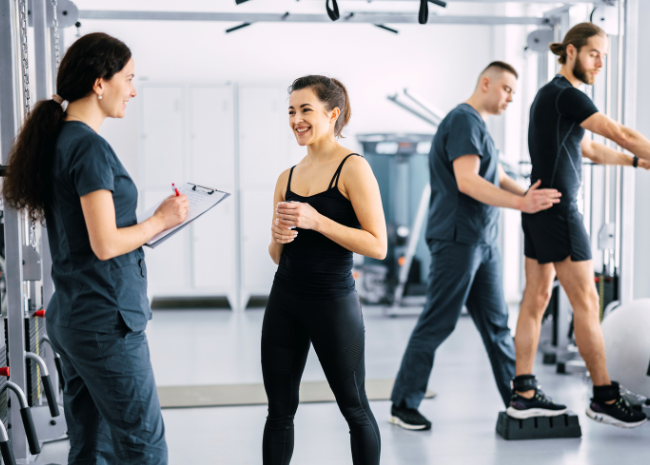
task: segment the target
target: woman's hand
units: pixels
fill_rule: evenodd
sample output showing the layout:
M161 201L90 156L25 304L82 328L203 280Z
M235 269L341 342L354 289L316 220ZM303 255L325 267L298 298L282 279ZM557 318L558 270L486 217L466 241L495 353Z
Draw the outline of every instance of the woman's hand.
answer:
M281 202L277 204L276 211L276 215L279 220L278 226L283 227L292 227L306 229L317 230L322 216L310 205L306 203L296 202Z
M280 225L280 221L277 217L273 222L271 230L272 230L272 238L275 243L282 244L286 244L292 242L298 234L298 232L288 226Z
M153 216L159 219L163 227L163 231L178 225L185 221L185 220L189 211L190 204L186 194L179 195L181 196L172 195L163 201L161 205L156 210Z

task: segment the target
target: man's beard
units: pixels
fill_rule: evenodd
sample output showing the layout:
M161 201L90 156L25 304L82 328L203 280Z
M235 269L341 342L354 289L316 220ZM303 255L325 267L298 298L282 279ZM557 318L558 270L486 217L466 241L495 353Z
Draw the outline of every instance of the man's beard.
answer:
M588 74L587 70L582 66L580 61L581 60L577 59L572 70L575 77L581 81L586 84L591 85L595 82L595 76Z

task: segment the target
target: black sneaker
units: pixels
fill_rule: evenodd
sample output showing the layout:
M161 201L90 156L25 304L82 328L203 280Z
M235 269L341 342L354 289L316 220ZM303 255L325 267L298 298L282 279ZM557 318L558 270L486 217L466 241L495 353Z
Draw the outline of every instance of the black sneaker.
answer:
M614 403L608 404L602 401L596 401L592 398L589 406L586 411L587 416L596 421L628 429L638 427L647 421L647 415L641 411L632 408L627 401L623 397L619 396Z
M536 388L534 396L528 399L516 393L513 393L509 406L506 411L509 416L516 419L525 419L540 416L550 417L562 415L567 412L567 406L554 403L551 398L547 397L540 388Z
M392 405L391 410L391 415L389 419L389 422L408 430L427 430L431 429L431 422L426 419L417 409L403 408Z

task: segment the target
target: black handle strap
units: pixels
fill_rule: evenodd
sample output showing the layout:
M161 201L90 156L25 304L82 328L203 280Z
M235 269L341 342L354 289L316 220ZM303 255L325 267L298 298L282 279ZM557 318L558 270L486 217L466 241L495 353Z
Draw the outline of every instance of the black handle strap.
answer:
M332 21L337 21L340 17L339 9L338 7L337 0L331 0L332 2L332 8L330 8L329 4L330 0L326 0L326 10L329 17Z
M40 445L37 434L35 428L30 408L26 407L20 409L20 413L22 419L26 437L29 445L30 452L32 455L36 455L40 454L41 450Z
M418 16L418 20L419 24L426 24L428 20L428 0L420 0L420 7Z
M52 417L56 417L60 415L60 413L58 405L52 383L49 375L42 375L41 378L43 384L44 392L46 396L48 402L48 406Z
M6 465L16 465L16 462L10 442L0 442L0 450L3 460Z
M639 159L639 158L635 156L634 155L633 160L632 166L636 168L638 167Z

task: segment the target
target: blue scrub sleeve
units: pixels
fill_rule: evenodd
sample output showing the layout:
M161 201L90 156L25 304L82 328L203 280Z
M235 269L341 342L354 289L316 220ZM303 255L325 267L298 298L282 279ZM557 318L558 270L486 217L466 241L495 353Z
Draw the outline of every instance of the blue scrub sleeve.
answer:
M73 153L70 165L70 176L79 197L83 197L85 195L98 190L105 190L114 191L114 173L115 167L113 155L106 143L98 136L98 139L91 139L85 138L79 141L79 144L73 149Z
M589 117L598 112L597 108L591 99L585 93L578 89L573 87L568 87L559 94L556 101L557 111L562 115L580 124Z
M482 140L483 136L481 121L477 120L478 116L471 115L458 112L450 122L448 135L445 147L448 159L451 162L462 156L469 155L477 155L482 158L484 156Z

